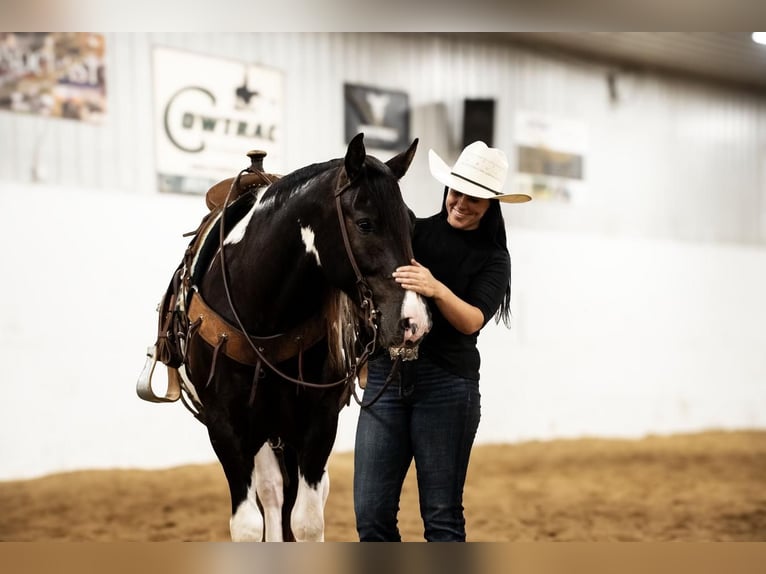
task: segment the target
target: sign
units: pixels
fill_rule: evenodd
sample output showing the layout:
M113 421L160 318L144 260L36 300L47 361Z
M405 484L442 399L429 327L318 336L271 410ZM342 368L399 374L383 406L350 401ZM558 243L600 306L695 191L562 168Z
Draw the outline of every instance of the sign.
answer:
M88 33L37 32L33 33L0 32L0 110L4 110L99 123L106 113L105 54L104 35Z
M404 150L410 145L409 114L409 101L408 94L404 92L387 90L360 85L344 84L345 124L345 138L347 144L360 132L365 133L365 147L388 150Z
M584 122L569 119L559 118L537 113L520 111L516 116L517 170L515 185L517 193L525 193L537 199L574 200L581 196L585 188L584 166L588 145L587 128Z
M264 167L270 173L283 173L283 73L278 70L248 63L156 46L153 53L155 104L155 146L159 190L203 194L216 182L235 176L250 163L246 152L255 149L267 151Z

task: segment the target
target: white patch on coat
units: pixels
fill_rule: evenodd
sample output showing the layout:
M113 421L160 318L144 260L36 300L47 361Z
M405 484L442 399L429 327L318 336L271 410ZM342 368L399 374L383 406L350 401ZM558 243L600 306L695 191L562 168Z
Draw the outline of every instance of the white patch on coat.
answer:
M284 500L283 479L278 460L268 443L265 443L254 457L254 464L249 488L245 499L240 503L230 521L230 531L232 540L236 542L245 541L254 541L259 542L263 540L265 531L265 542L283 542L282 519L282 507ZM263 509L262 515L257 503L258 499Z
M291 528L297 541L307 541L320 542L324 541L324 507L329 491L329 477L326 468L322 478L315 488L308 484L302 474L299 474L299 481L296 501L291 516Z
M268 202L263 202L263 198L269 187L263 186L257 189L255 193L255 200L253 205L244 217L228 232L223 245L231 245L239 243L244 237L251 220L255 212L265 208Z
M426 304L422 296L412 291L406 290L401 309L401 318L408 319L412 329L407 329L404 334L404 342L417 342L431 329L431 323Z
M230 520L230 532L232 541L237 542L259 542L263 540L264 521L256 501L255 489L251 486L248 490L246 498L240 504Z
M231 245L239 243L243 239L248 226L255 211L258 205L256 202L246 214L232 229L227 235L224 241L224 245Z
M276 196L272 195L265 199L266 191L270 188L264 187L258 190L255 204L256 208L256 211L260 211L264 210L268 208L273 204Z
M225 245L234 245L240 242L244 236L251 219L253 218L253 214L257 211L264 208L266 205L261 203L268 187L266 186L261 186L255 192L255 201L250 209L243 218L239 220L232 230L226 233L226 238L223 243Z
M306 227L301 226L301 237L306 249L306 253L315 257L318 265L321 267L321 262L320 257L315 245L315 235L313 231L310 227L306 226Z
M265 525L265 542L283 542L282 515L282 508L284 500L283 479L279 463L270 445L266 442L255 456L253 476L253 482L256 487L256 492L263 508Z

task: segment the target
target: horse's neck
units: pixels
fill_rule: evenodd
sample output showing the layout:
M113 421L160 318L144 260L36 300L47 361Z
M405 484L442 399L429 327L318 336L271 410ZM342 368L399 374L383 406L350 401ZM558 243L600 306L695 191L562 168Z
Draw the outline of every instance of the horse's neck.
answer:
M245 321L262 333L266 330L285 330L320 313L331 289L313 258L319 259L310 231L299 228L298 222L303 214L291 206L285 205L276 213L255 214L242 239L234 248L226 251L227 265L230 270L230 288L238 290L234 297L250 319Z

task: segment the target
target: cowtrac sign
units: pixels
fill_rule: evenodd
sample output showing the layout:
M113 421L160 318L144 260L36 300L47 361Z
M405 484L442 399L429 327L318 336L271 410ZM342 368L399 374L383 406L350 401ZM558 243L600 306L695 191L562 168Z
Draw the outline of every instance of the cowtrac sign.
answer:
M155 142L159 190L189 193L204 193L212 184L235 175L250 163L245 154L254 148L266 151L265 169L273 173L281 173L283 158L283 75L281 71L267 67L158 46L153 51Z

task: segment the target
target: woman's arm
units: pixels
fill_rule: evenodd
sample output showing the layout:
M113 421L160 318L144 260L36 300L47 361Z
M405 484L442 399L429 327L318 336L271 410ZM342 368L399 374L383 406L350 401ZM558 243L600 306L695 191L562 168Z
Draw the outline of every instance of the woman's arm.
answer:
M404 288L433 299L442 314L454 328L464 334L472 334L481 329L485 322L484 316L481 310L458 297L445 285L433 277L429 269L412 259L410 265L397 268L393 274L394 279Z

